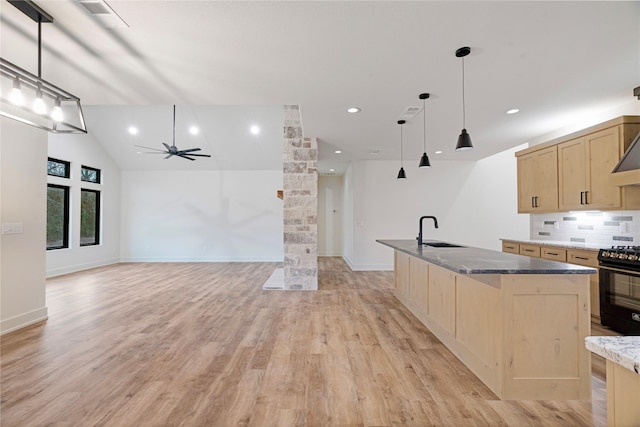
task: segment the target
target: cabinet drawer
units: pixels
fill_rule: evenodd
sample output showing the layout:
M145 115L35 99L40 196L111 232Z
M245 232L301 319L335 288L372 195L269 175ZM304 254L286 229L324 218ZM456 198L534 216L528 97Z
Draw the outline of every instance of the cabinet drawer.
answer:
M558 261L562 262L566 262L567 258L567 250L553 247L541 247L541 258Z
M541 253L541 251L540 246L536 245L520 244L520 248L519 252L521 255L525 255L533 257L540 257Z
M521 253L520 252L520 246L518 243L503 241L502 244L502 251L505 252L517 254Z
M595 268L599 267L597 256L598 253L595 251L590 251L569 249L567 252L567 262L574 264Z

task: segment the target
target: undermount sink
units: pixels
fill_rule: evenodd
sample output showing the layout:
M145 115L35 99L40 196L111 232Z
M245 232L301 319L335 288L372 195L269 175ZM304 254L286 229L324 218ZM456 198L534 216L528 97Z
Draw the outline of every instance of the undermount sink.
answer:
M444 242L426 242L422 244L424 245L433 247L444 248L461 248L465 246L462 246Z

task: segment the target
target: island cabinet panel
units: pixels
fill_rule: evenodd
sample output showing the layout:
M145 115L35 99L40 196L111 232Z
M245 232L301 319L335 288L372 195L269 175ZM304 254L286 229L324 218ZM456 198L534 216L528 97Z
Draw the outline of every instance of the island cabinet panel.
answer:
M505 318L512 320L505 323L505 371L504 393L515 399L562 399L569 395L582 399L588 399L591 393L590 376L590 355L583 351L585 337L590 333L588 292L586 285L587 277L575 275L555 275L542 281L539 275L505 276L502 284L505 297Z
M569 249L567 252L567 262L578 265L590 267L598 269L599 267L599 262L597 258L598 251L579 250L575 249ZM601 318L600 315L600 300L599 277L599 269L598 273L590 276L590 295L591 315L594 321L600 323Z
M429 316L441 327L450 334L455 335L456 293L456 275L450 271L437 266L431 265L429 275Z
M502 335L501 331L502 317L502 311L500 289L492 286L488 286L466 276L458 275L456 283L456 339L463 347L458 355L476 374L480 378L493 389L500 389L502 376L499 370L502 358Z
M395 281L394 285L396 294L399 294L407 299L409 295L409 267L410 257L409 255L399 251L395 251L394 263L395 267L394 271L395 273Z
M612 426L637 426L640 419L640 406L638 402L640 398L640 375L608 359L606 360L607 406L607 425Z
M417 310L424 314L428 314L428 300L429 296L428 291L428 285L429 263L414 257L410 257L409 268L410 272L409 277L409 298L411 302Z

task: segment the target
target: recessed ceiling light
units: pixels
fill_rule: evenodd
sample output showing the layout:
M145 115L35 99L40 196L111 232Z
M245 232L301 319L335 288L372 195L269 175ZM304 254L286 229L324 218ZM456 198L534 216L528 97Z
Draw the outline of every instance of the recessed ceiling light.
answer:
M189 132L193 135L195 135L199 134L199 128L196 126L192 126L189 128Z
M435 151L435 154L441 154L444 152L441 150L437 150L439 151Z
M357 107L351 107L347 109L347 112L350 113L357 113L361 111L361 109Z
M131 125L128 129L128 132L132 135L136 135L138 133L138 129L136 127L132 126Z
M340 150L335 150L334 153L336 154L340 154L343 152Z
M371 149L370 151L370 155L379 155L381 151L382 150L376 149Z
M256 125L252 125L250 128L250 132L254 135L258 135L260 132L260 128Z
M329 172L335 172L335 169L331 168L330 170L329 168Z
M519 112L520 110L516 108L512 109L510 109L505 112L508 114L514 114Z

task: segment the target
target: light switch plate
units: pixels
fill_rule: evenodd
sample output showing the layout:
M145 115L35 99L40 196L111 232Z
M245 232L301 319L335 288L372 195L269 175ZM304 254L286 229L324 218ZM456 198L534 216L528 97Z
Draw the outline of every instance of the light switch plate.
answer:
M3 223L2 226L2 233L3 235L10 234L22 234L23 232L23 224L21 223Z

